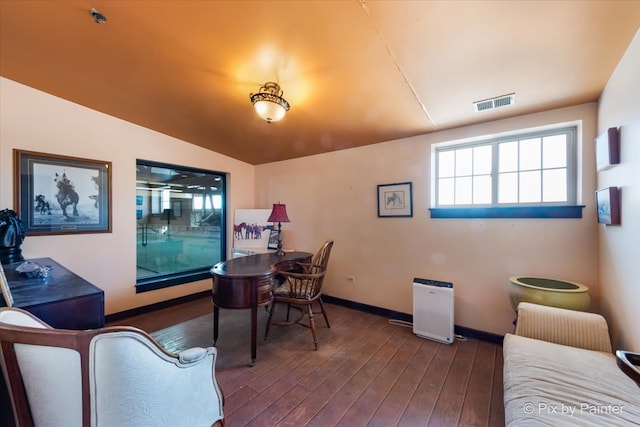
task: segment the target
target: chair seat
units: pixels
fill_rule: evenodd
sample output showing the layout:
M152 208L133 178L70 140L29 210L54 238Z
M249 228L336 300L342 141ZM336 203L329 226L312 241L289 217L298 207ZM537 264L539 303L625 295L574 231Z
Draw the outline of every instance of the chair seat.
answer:
M277 297L284 297L305 300L309 300L313 297L313 293L311 289L309 289L301 294L297 296L293 291L291 285L289 281L285 281L285 282L274 290L274 295Z

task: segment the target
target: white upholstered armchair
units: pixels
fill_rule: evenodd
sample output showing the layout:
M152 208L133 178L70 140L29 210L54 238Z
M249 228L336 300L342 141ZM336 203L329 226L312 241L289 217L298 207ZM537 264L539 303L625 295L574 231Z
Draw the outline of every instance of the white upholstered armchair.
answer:
M168 353L143 331L130 327L109 327L95 330L79 331L53 329L26 311L14 308L0 308L0 339L2 354L2 370L12 398L18 426L58 426L62 427L117 426L202 426L223 425L223 396L215 378L216 348L192 348L176 354Z

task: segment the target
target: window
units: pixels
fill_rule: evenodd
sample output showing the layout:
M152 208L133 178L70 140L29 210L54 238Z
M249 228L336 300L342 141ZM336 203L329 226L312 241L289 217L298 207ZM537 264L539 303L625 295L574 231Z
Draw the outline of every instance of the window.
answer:
M136 252L137 258L136 291L141 292L161 288L211 277L209 270L215 264L223 260L225 252L224 226L225 186L225 177L223 173L138 160L136 180L136 209L137 227Z
M431 217L581 217L581 207L576 206L576 126L466 143L442 145L434 148L434 184L435 202Z

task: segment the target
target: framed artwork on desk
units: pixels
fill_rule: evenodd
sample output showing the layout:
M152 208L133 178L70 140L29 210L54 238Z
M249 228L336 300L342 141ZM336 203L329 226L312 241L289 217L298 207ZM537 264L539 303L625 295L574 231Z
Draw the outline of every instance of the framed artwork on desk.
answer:
M233 247L237 249L247 249L264 248L268 246L269 240L271 235L270 231L274 227L267 221L272 209L236 209L234 221L234 234Z
M278 249L278 245L280 232L278 230L272 229L271 228L270 232L267 249Z

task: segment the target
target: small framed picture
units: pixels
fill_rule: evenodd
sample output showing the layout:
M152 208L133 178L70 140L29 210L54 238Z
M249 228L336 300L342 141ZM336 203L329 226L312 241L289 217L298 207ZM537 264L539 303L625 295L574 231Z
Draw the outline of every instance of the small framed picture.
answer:
M271 229L270 232L267 249L278 249L278 245L280 233L278 230Z
M377 197L378 203L378 217L413 217L412 200L412 182L403 182L405 183L383 184L377 186L378 193Z
M596 191L597 217L599 223L609 225L619 225L621 221L620 208L620 193L618 187L609 187Z
M618 130L616 127L612 127L595 139L596 164L598 172L599 171L607 169L613 165L620 163L620 150Z
M8 281L7 281L1 262L0 265L0 286L2 295L6 306L11 308L13 305L13 298L10 290Z
M18 150L14 150L14 186L14 197L16 208L24 227L26 235L40 235L82 233L111 233L111 162Z

